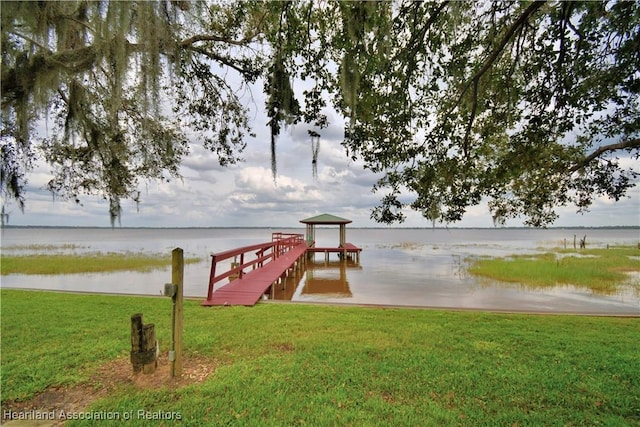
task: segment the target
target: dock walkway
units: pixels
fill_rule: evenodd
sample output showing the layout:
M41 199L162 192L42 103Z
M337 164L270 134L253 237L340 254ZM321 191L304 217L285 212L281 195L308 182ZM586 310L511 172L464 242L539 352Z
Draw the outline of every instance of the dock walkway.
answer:
M289 269L295 267L298 262L303 261L307 246L301 235L286 235L286 237L280 233L273 233L272 242L240 248L212 255L212 268L207 299L202 302L202 306L228 305L239 305L252 306L256 304L272 284L285 277ZM226 272L217 276L215 274L216 264L232 257L236 260L238 255L240 256L240 263ZM232 277L237 274L238 278L214 291L214 284L227 277ZM248 262L244 263L244 255L255 251L256 258ZM249 272L244 272L245 268L253 268Z
M212 254L212 262L207 299L202 302L202 306L218 306L237 305L252 306L256 304L273 284L286 277L291 268L296 268L305 262L306 255L316 252L324 252L327 257L330 252L346 256L354 253L358 255L361 249L350 243L340 248L314 248L312 242L306 243L302 235L294 234L273 233L271 242L243 247L223 252ZM229 270L220 274L216 275L216 270L220 263L231 258L235 259ZM214 290L215 285L225 278L231 278L230 282ZM246 262L245 258L253 258Z

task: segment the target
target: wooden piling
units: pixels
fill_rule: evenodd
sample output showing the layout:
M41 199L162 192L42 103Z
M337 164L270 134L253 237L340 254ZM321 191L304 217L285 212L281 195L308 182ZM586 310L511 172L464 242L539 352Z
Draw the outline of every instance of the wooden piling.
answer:
M131 318L131 361L133 368L134 373L142 372L142 363L140 363L137 354L141 351L142 331L142 314L134 314Z
M156 338L154 324L147 324L143 326L142 332L144 347L144 353L149 363L144 363L142 369L143 374L150 374L154 373L157 367L158 345Z
M134 373L140 373L149 374L154 373L157 367L158 346L155 334L154 324L143 324L143 315L139 313L131 316L131 343L132 347L130 355L130 359L132 364Z

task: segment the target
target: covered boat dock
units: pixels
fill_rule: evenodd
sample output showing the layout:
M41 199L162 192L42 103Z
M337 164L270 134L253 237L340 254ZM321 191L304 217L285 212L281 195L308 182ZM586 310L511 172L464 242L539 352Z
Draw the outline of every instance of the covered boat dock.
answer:
M327 261L330 253L338 253L340 259L353 258L359 263L359 256L362 249L353 244L346 241L346 225L353 221L326 213L320 215L301 220L300 222L306 225L305 239L308 247L307 252L309 257L318 252L324 253ZM316 225L339 225L339 242L337 247L316 247L315 242L315 237Z

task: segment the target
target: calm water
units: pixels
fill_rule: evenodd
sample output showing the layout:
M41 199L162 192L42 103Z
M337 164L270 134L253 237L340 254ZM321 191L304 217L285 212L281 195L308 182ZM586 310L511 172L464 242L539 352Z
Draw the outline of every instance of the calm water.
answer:
M604 247L608 244L637 244L640 240L640 229L630 229L351 229L347 228L347 240L363 248L359 264L338 262L335 253L327 264L323 254L317 254L315 260L303 271L274 290L274 298L298 301L309 301L511 310L640 314L640 288L638 276L629 280L636 285L624 287L615 295L597 295L588 290L565 286L542 290L530 289L522 286L494 283L468 276L464 270L468 257L534 253L566 244L572 248L574 235L579 239L586 235L588 247ZM204 297L207 291L211 253L271 240L271 231L303 233L303 229L69 229L43 228L9 228L1 231L3 253L147 252L169 257L175 247L184 248L185 256L202 258L203 262L187 265L185 269L185 296ZM1 277L1 287L157 295L171 278L170 268L147 273L124 272L120 273L43 276L10 275ZM337 227L316 230L317 246L336 246L339 238Z

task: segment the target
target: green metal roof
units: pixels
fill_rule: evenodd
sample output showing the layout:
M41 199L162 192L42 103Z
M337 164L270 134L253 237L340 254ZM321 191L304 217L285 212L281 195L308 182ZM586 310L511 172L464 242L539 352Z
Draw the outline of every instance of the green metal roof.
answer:
M320 215L305 219L301 220L300 223L311 224L347 224L352 222L351 220L343 218L333 215L324 213Z

